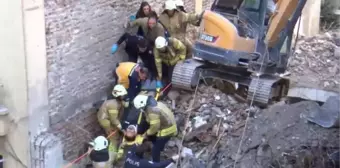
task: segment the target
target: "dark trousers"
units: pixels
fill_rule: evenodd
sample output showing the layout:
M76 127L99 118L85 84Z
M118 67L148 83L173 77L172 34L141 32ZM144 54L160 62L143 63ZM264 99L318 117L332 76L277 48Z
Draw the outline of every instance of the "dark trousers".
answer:
M131 53L128 51L125 52L128 54L128 62L133 62L137 63L138 59L138 55L139 54Z
M153 143L152 150L152 154L153 162L160 162L160 155L163 150L164 150L166 143L172 138L170 137L158 137L154 136L150 138L152 143Z
M170 83L172 78L173 72L175 66L170 66L163 63L162 64L162 74L164 81L164 83L168 84L169 83Z

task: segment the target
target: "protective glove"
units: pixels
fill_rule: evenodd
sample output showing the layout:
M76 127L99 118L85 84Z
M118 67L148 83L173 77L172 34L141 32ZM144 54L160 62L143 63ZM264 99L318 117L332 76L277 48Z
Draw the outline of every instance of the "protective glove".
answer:
M120 124L116 126L118 127L117 128L121 131L123 131L122 128L121 124Z
M158 80L156 82L156 88L158 89L163 87L162 82Z
M175 155L170 158L175 162L177 162L177 160L181 157L179 155Z
M112 48L111 49L111 53L114 54L118 49L118 44L113 44Z
M136 20L136 16L135 15L131 15L129 18L130 22L135 21Z
M123 105L125 108L129 107L129 101L125 101L124 100Z

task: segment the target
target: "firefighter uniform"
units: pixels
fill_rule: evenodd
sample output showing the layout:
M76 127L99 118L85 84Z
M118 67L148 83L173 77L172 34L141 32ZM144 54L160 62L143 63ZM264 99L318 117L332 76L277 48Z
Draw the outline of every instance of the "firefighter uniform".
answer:
M158 76L159 80L161 80L163 76L164 72L163 73L163 68L167 68L168 73L166 75L168 76L169 80L171 80L173 68L177 63L178 62L185 59L186 55L186 48L184 44L180 41L178 39L170 37L167 41L165 38L160 37L156 39L156 46L154 49L154 53L156 68L157 68ZM165 47L165 50L160 50L160 48L162 48ZM158 44L158 42L162 43L164 44Z
M89 157L92 162L92 166L95 168L111 168L112 166L112 162L110 162L111 153L109 151L109 144L108 140L105 137L101 136L97 136L94 141L89 143L93 148L94 149L90 151L89 156Z
M164 10L159 17L159 21L160 21L171 36L181 41L187 48L187 55L188 57L192 55L192 46L193 48L191 41L187 38L186 37L186 32L188 24L191 24L196 26L201 17L201 14L195 14L187 13L180 11L178 11L175 2L172 0L168 0L165 4L165 9L168 10L174 10L174 15L170 17Z
M153 97L144 95L138 95L134 100L134 104L137 109L145 109L146 119L150 126L148 130L146 131L145 136L149 137L153 144L152 151L153 162L160 162L160 154L164 149L165 145L170 139L172 137L177 135L177 127L175 118L173 113L165 104L161 102L157 102Z
M122 126L121 125L120 121L120 117L122 114L123 107L122 103L115 99L110 99L112 100L106 100L103 104L99 110L99 111L97 114L98 121L100 125L105 131L108 136L111 132L120 130ZM119 135L117 132L114 136L110 137L110 140L113 146L117 146L117 143L119 139ZM118 147L113 147L116 148Z
M143 32L144 32L144 36L149 42L151 46L154 46L155 39L159 36L165 36L165 31L163 27L160 23L157 22L155 26L156 27L150 28L148 25L148 19L150 18L140 18L128 23L128 27L131 27L140 26Z
M115 99L107 100L102 104L97 114L97 118L100 125L105 131L108 136L111 132L117 131L116 132L116 133L109 138L110 142L109 149L108 147L110 154L110 161L113 162L118 149L117 150L119 139L119 135L118 130L119 132L122 128L120 121L124 108L123 104L124 104L123 98L121 98L128 94L127 93L126 89L121 85L116 85L113 90L112 94Z
M127 98L130 100L134 100L133 99L141 90L141 82L139 79L139 77L138 72L135 71L138 66L140 66L139 64L132 62L121 62L123 63L119 63L119 64L115 71L118 79L118 84L120 84L124 86L127 90L128 94Z

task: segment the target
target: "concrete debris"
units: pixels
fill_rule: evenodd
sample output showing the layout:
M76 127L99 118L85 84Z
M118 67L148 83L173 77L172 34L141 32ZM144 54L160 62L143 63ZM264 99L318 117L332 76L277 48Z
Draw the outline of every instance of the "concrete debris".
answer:
M339 94L335 92L318 89L314 88L298 87L294 87L289 89L288 94L287 96L289 97L298 98L306 100L310 100L320 102L326 102L327 99L332 96L338 96Z
M246 103L237 101L233 96L225 93L218 89L211 86L200 85L197 92L195 102L193 99L194 94L186 92L179 91L180 95L178 99L180 103L176 103L176 107L174 111L180 131L180 135L176 139L172 139L167 146L169 153L176 145L178 150L181 146L180 142L183 136L184 136L183 150L190 154L190 157L185 157L180 163L180 167L203 167L213 167L219 164L212 162L216 154L225 147L226 137L228 131L233 131L235 125L236 129L242 128L242 122L244 124L248 112L245 110L250 107ZM190 111L186 111L190 107L190 103L194 103L189 121L189 123L184 123ZM186 124L188 125L185 136L181 134ZM172 94L169 98L168 103L169 107L171 107L171 99L173 99ZM170 157L173 153L169 154Z
M182 148L181 157L185 158L186 157L190 157L194 155L192 150L188 148L184 147Z
M306 113L301 113L300 117L305 119L311 122L315 123L323 127L328 128L335 127L339 127L339 123L340 107L339 108L340 97L338 96L331 96L333 97L329 97L325 103L320 107L318 106L307 111L304 112Z
M339 51L340 45L336 42L340 40L340 32L329 32L313 37L300 39L297 43L297 47L294 54L290 59L289 70L292 74L291 77L296 84L301 86L314 87L339 92L340 81L339 64L340 58Z

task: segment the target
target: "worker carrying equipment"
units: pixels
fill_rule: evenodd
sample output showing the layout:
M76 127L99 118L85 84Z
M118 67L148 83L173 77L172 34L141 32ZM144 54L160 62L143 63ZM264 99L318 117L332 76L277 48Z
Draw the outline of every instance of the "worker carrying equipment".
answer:
M100 125L105 131L107 135L114 131L122 130L122 126L120 122L121 117L124 110L124 104L127 104L124 100L127 93L126 89L121 85L116 85L113 90L112 93L114 99L106 100L101 106L97 114L97 118ZM119 138L119 134L116 134L110 137L110 151L112 156L112 158L117 151L117 150ZM113 161L113 157L111 161Z
M185 59L186 55L186 48L184 44L182 42L175 38L170 37L167 41L164 37L158 36L155 42L154 54L156 66L158 74L158 81L162 80L163 74L170 80L171 80L173 69L176 64L180 61Z
M189 39L186 38L186 34L187 24L191 24L195 26L199 26L199 20L201 20L202 16L202 14L196 14L186 13L177 9L179 5L183 5L182 1L180 2L172 0L167 0L165 3L165 10L160 14L159 19L159 20L165 28L171 35L171 37L173 37L181 41L187 48L187 55L188 57L192 55L192 44Z
M151 141L153 144L152 152L153 162L160 162L160 154L164 149L165 145L172 137L177 135L177 127L174 115L170 109L162 102L157 102L152 96L142 95L137 95L133 102L135 107L140 110L145 111L146 116L146 120L150 126L144 135L144 137Z
M115 71L116 75L115 73L116 78L118 78L118 84L120 84L124 86L127 91L128 95L127 96L128 101L132 101L135 96L141 91L141 85L142 81L146 80L148 76L148 69L139 64L132 62L121 62L123 63L119 63ZM124 107L128 107L128 105Z
M140 26L142 29L144 33L144 37L148 40L151 46L154 46L154 42L157 37L160 36L165 36L165 31L162 25L160 25L162 24L157 22L157 18L154 16L150 16L146 18L140 18L133 21L128 22L125 27L130 28L128 27L133 27Z
M164 161L158 162L153 162L146 159L143 159L143 155L145 151L146 152L148 148L148 146L144 143L145 144L138 145L134 145L127 153L125 160L124 168L165 168L170 165L176 162L179 158L179 156L177 155L170 157L172 158Z
M94 141L89 143L92 147L89 148L90 154L89 152L89 157L92 162L93 167L96 168L108 168L112 167L111 163L110 162L110 156L108 146L109 148L109 143L107 139L103 136L97 136Z

